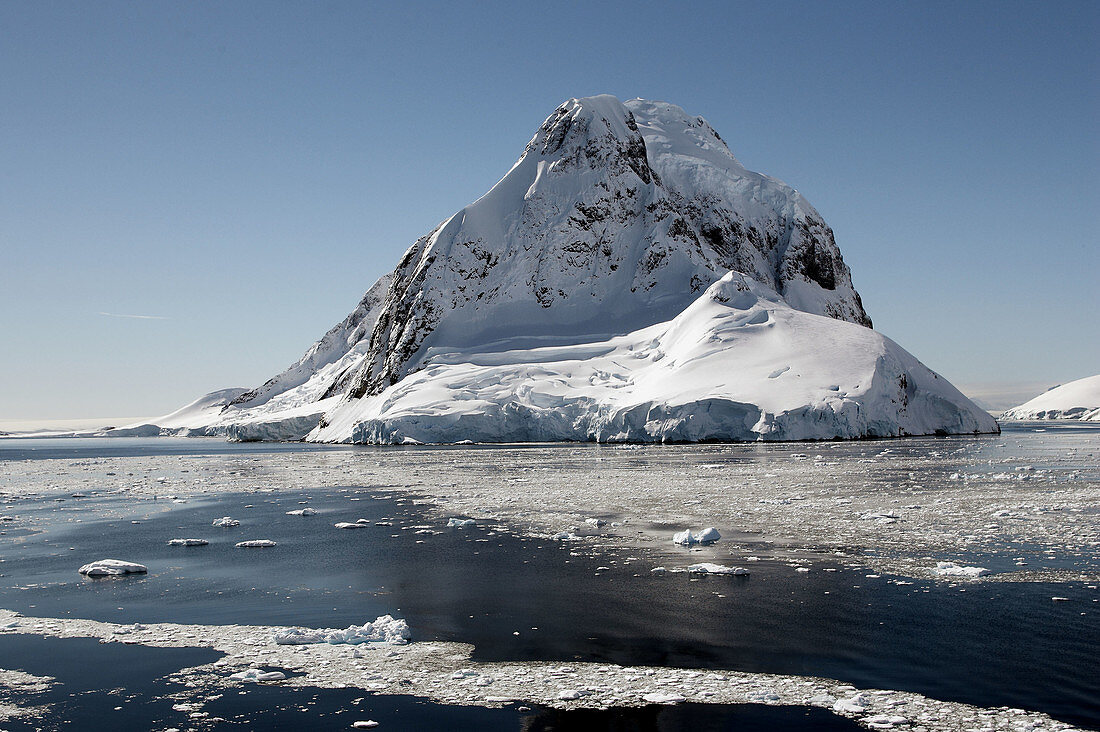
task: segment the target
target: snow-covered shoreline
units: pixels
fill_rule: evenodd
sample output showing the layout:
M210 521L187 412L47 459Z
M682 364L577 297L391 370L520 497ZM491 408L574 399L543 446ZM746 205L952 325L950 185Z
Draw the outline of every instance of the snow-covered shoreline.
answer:
M1004 412L999 419L1015 421L1070 420L1086 422L1100 422L1100 374L1076 380L1050 389L1044 393L1018 406Z

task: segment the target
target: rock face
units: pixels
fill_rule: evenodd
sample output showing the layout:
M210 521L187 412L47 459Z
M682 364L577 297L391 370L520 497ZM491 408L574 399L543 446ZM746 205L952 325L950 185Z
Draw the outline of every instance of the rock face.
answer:
M874 332L828 225L800 194L780 181L744 169L707 122L667 103L599 96L567 101L542 124L512 169L483 197L437 226L406 251L396 268L370 288L357 308L288 369L256 389L236 395L216 416L198 419L184 431L249 439L302 439L344 441L796 439L997 430L991 419L896 345ZM708 368L700 371L682 359L658 360L695 349ZM758 381L758 370L798 374ZM940 400L932 411L911 408L926 399ZM848 351L818 335L836 334ZM764 400L757 389L790 397Z
M1089 421L1100 421L1100 374L1055 387L1023 404L1007 411L1000 417L1004 420L1050 420L1059 419Z

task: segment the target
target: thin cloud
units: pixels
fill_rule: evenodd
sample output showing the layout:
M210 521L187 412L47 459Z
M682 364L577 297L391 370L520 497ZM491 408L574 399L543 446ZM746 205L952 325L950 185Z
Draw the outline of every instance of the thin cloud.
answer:
M157 320L166 320L170 318L162 316L149 315L131 314L119 314L100 311L98 314L104 316L118 318L136 319Z

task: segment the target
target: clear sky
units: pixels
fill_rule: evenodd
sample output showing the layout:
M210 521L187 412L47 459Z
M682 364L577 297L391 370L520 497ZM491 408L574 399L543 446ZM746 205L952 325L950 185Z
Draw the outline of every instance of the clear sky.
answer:
M972 395L1032 390L1100 372L1100 223L1100 62L1100 2L527 3L509 2L380 3L364 2L8 2L0 4L0 420L158 415L216 388L257 385L286 366L352 309L368 286L419 236L487 190L506 172L542 120L566 98L603 93L668 100L708 119L743 163L798 187L830 223L875 326Z

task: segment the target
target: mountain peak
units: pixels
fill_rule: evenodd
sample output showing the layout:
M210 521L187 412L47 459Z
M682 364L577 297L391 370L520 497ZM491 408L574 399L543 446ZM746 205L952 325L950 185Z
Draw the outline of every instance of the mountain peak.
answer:
M450 349L521 347L532 343L565 344L630 332L674 317L731 269L765 286L798 310L871 326L830 229L809 203L785 183L745 169L710 124L670 103L599 95L566 100L541 124L515 165L489 192L436 227L407 250L394 272L371 289L358 309L281 376L239 399L241 404L271 399L287 391L324 398L346 393L351 399L378 393ZM323 370L325 386L302 384Z
M435 227L406 250L394 270L373 285L353 312L328 332L291 368L221 407L232 394L216 395L187 429L248 439L300 439L386 443L459 441L592 440L607 441L797 439L997 431L993 420L901 348L873 330L828 225L798 192L776 179L745 169L707 121L669 103L601 95L567 100L544 121L512 168L486 194Z

